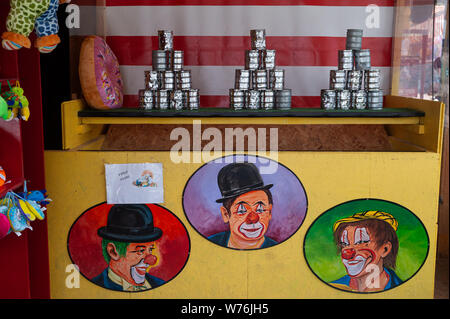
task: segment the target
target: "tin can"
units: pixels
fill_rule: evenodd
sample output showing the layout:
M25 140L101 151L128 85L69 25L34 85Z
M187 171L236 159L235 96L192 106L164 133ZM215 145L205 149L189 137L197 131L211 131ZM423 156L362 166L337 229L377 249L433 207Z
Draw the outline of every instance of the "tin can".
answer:
M173 62L173 70L175 71L179 71L183 69L184 61L184 53L183 51L175 50L174 49L172 58Z
M145 71L145 88L148 90L156 90L160 88L160 77L158 72L156 71Z
M362 86L363 75L363 71L360 71L355 70L351 71L348 71L347 78L347 88L345 89L352 91L357 91L361 90Z
M191 89L188 91L188 101L187 99L188 104L188 108L191 110L195 110L199 108L199 104L200 100L199 91L198 89Z
M244 108L245 106L245 92L247 92L243 90L231 89L229 90L230 100L230 107L233 109L239 110Z
M191 89L191 71L189 70L182 70L180 71L174 71L176 80L176 88L180 90L186 90Z
M381 90L374 90L370 91L367 91L367 108L373 110L379 110L383 108L383 91Z
M354 61L353 52L352 50L339 50L338 53L338 69L341 70L352 70L354 65Z
M139 90L139 107L148 110L150 110L154 108L154 94L153 96L154 91L148 90Z
M367 92L364 90L358 90L360 91L355 91L351 92L351 108L354 109L361 110L366 108L367 106Z
M252 30L250 31L251 41L251 48L254 50L262 50L266 49L266 41L265 36L266 38L265 30L263 29L259 29L257 30Z
M271 69L273 70L269 70L269 89L276 90L283 90L284 88L285 77L285 73L284 69Z
M336 108L336 100L337 96L336 95L336 90L324 89L322 90L321 91L321 108L327 110L331 110Z
M273 90L265 90L261 91L261 105L262 109L268 110L270 109L274 109L275 105L275 94Z
M170 91L166 90L159 90L157 91L156 92L156 108L161 110L165 110L169 109L170 105Z
M234 88L238 90L249 90L251 86L251 72L252 71L248 70L237 69L236 71L235 69L235 86Z
M152 53L152 67L154 71L162 71L171 70L172 66L172 53L169 51L157 50L153 50Z
M251 110L258 109L259 109L261 105L261 94L259 90L248 90L250 91L245 91L245 107L248 109L253 109Z
M169 50L173 50L173 31L165 30L158 30L159 46L159 50L165 50L165 51Z
M173 109L177 110L181 110L186 107L186 102L187 101L183 100L183 92L180 90L175 90L170 92L170 108Z
M348 29L347 31L346 44L346 49L349 50L360 50L362 45L363 30L359 29Z
M161 74L162 89L167 90L175 90L176 85L175 87L176 82L175 75L174 71L163 71Z
M344 70L331 70L330 73L330 84L329 89L332 90L343 90L345 89L347 84L346 82L346 78L347 72Z
M362 50L354 50L353 52L354 56L355 68L357 70L369 70L371 67L371 57L370 50L366 49Z
M262 64L261 68L263 69L270 70L275 68L276 64L276 51L274 50L263 50L262 53Z
M281 90L275 91L275 107L278 109L290 109L291 107L292 94L292 90L290 89L283 89L285 90Z
M380 70L376 69L372 69L364 71L364 83L365 89L369 91L374 90L380 90L381 84L381 79Z
M251 71L252 79L252 88L255 90L266 90L267 88L267 70L253 70Z
M340 91L336 91L336 108L338 109L345 110L349 110L351 107L351 92L348 90L342 90Z
M246 56L245 65L245 69L250 70L256 70L260 68L261 64L261 52L258 50L246 50Z

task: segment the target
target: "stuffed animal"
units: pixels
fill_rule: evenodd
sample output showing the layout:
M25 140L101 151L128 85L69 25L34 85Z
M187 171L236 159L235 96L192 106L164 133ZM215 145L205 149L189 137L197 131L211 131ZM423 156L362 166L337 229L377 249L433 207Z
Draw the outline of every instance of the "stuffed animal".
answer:
M6 101L0 95L0 118L4 118L2 119L7 120L9 117L8 106Z
M8 50L18 50L23 47L27 48L31 48L31 42L28 37L34 28L38 37L34 44L41 53L49 53L53 51L61 41L58 35L59 29L57 11L60 4L70 2L70 0L10 0L10 11L7 20L7 31L2 34L2 47Z
M6 121L12 120L14 118L18 117L20 111L20 116L23 120L27 121L30 115L29 104L28 100L24 95L24 90L20 86L18 82L17 82L15 87L13 87L8 91L3 93L3 96L6 100L9 109Z

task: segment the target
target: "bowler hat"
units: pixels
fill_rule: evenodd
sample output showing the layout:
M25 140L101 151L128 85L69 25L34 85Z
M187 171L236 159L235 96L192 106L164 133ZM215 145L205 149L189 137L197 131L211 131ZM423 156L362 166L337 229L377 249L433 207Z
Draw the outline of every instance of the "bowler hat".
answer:
M272 184L265 185L257 167L251 163L246 162L242 163L233 163L226 166L221 169L218 174L218 186L223 197L215 201L220 203L228 199L233 198L248 192L256 190L265 190L270 188L274 185Z
M107 220L107 225L98 229L98 235L103 238L121 242L140 243L153 241L159 239L162 235L162 230L154 226L152 213L149 207L144 204L117 204L110 209Z

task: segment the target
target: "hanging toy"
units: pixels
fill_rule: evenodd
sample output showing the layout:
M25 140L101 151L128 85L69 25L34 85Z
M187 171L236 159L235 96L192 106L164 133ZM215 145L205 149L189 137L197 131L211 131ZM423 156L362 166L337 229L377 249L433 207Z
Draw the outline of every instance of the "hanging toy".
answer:
M16 86L12 88L8 80L8 83L10 90L3 93L3 97L4 97L7 103L9 109L9 113L7 121L8 121L16 117L20 114L20 116L23 120L27 121L30 115L29 104L28 100L24 95L24 90L20 86L19 81L16 81Z
M13 192L8 192L6 196L1 202L7 207L7 213L6 215L9 221L11 229L15 232L17 236L21 236L21 232L28 228L32 230L32 228L29 223L27 219L17 207L15 203L14 194Z
M6 174L4 169L0 166L0 187L4 185L6 182Z
M10 11L8 16L6 26L7 31L2 34L2 45L5 50L18 50L23 47L27 48L31 48L31 42L29 36L34 29L38 37L35 43L35 47L42 53L49 53L53 51L61 41L58 35L59 29L57 13L60 4L70 2L70 0L10 0Z
M11 231L10 223L6 215L8 210L9 209L5 206L0 206L0 239L8 235Z
M9 118L8 107L7 103L0 94L0 118L4 118L2 119L7 120ZM1 81L0 83L0 93L1 91Z

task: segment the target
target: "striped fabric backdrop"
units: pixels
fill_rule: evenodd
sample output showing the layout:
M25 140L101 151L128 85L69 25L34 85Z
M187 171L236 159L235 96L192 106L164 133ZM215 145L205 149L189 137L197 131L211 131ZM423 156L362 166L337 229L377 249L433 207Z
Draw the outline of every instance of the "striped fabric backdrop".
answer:
M81 28L72 30L72 36L82 36L90 34L104 35L119 60L124 81L125 107L136 107L138 103L138 90L144 88L144 71L152 68L152 50L158 49L157 30L174 30L174 49L185 51L185 68L192 71L193 87L200 89L202 107L229 107L228 90L234 86L234 73L236 69L244 69L245 50L250 48L250 29L266 29L266 47L277 51L276 63L278 67L286 70L286 86L292 89L294 107L320 107L320 89L328 88L329 70L337 68L337 51L345 48L346 29L359 28L364 30L363 48L371 49L373 67L380 68L382 75L382 87L388 94L390 87L391 57L394 16L394 0L181 0L75 0L71 2L81 5ZM380 18L379 28L366 28L367 6L372 4L379 6Z

